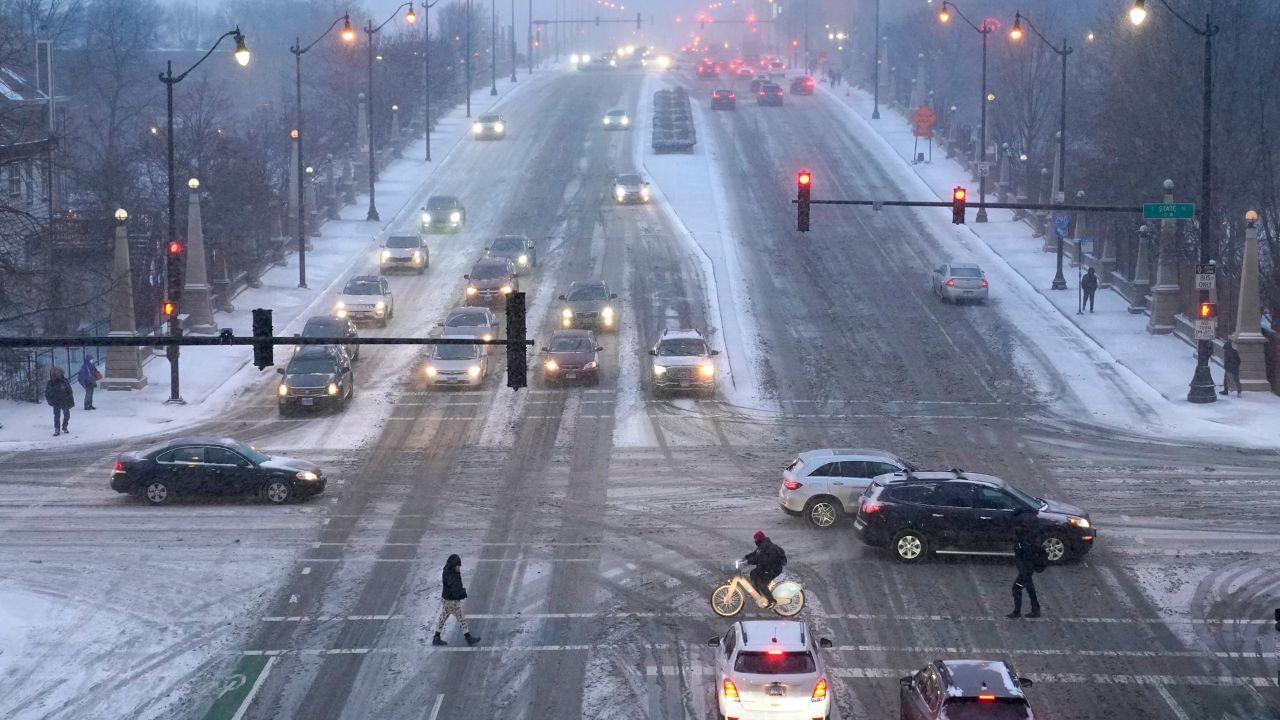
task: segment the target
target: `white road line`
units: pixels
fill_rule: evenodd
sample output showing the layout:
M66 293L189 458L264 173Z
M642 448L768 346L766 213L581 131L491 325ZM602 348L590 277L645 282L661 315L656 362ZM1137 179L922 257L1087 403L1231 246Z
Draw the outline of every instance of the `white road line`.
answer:
M1059 673L1025 673L1027 677L1037 683L1058 684L1105 684L1150 685L1155 687L1172 707L1178 707L1164 689L1166 685L1235 686L1249 687L1270 685L1271 678L1261 677L1211 676L1197 675L1150 675ZM838 677L856 679L896 678L916 672L908 668L850 667L829 669L830 673ZM672 665L648 665L645 669L647 675L672 675L680 672L680 667ZM687 675L712 674L712 669L696 666L683 669ZM1178 708L1177 713L1180 720L1191 720Z
M437 720L438 714L442 705L444 694L438 694L430 714L429 715L428 720Z
M1157 692L1175 714L1179 720L1192 720L1174 699L1165 687L1158 683L1155 687Z
M231 720L242 720L256 695L261 688L275 661L275 657L270 657L264 665L255 682Z
M301 574L304 575L309 575L311 572L311 566L307 566L302 569Z
M588 563L597 562L597 558L561 558L518 557L514 558L470 558L468 562L477 563ZM400 558L347 557L341 558L301 558L295 562L301 562L358 563L363 562L386 563L423 563L434 560L422 557Z

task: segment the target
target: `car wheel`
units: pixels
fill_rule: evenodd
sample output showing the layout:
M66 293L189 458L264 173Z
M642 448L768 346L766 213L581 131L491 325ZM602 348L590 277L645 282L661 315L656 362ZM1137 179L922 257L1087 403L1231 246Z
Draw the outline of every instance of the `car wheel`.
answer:
M263 489L263 496L268 502L278 505L288 502L292 496L292 491L288 482L281 478L272 478Z
M1041 547L1044 551L1049 564L1061 564L1067 562L1072 559L1069 548L1064 538L1058 532L1048 532L1040 538Z
M811 498L804 507L804 514L806 518L813 527L821 529L828 529L836 524L843 509L839 501L833 497L824 495Z
M170 492L166 484L160 481L152 481L145 486L144 490L144 494L149 504L154 505L162 505L168 502L171 496Z
M914 530L904 530L897 533L893 538L891 544L895 557L903 563L914 563L923 559L927 554L928 549L926 537Z

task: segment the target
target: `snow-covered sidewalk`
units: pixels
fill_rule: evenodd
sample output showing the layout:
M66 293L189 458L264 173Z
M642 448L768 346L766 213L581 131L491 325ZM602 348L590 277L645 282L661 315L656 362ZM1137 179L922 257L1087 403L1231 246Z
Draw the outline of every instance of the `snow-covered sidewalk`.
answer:
M273 267L263 275L261 288L245 288L233 300L235 311L214 313L219 328L233 328L238 336L250 334L252 308L271 307L277 336L299 332L309 316L326 313L335 295L350 276L364 269L387 231L400 226L424 203L436 169L469 131L470 123L461 104L440 118L431 136L434 163L425 162L425 140L414 141L380 173L375 185L381 222L366 222L368 193L357 196L355 203L342 208L339 219L324 222L307 253L307 289L298 289L297 255L290 255L286 266ZM170 394L170 368L161 350L143 366L149 384L140 391L96 391L94 411L83 411L83 389L71 378L77 406L72 410L68 435L53 437L52 410L46 405L0 399L0 452L135 438L192 425L220 414L251 384L266 376L252 365L251 347L232 346L184 348L180 362L180 391L186 405L165 404ZM553 70L522 78L517 84L501 83L498 97L491 97L489 87L476 90L471 99L473 116L502 103L513 93L538 84L557 73ZM289 350L277 348L278 360Z
M1078 314L1076 268L1064 266L1069 290L1050 291L1056 256L1042 251L1042 242L1025 223L1014 219L1012 210L988 210L989 223L975 224L971 217L960 233L980 240L1000 267L994 269L983 257L975 258L989 270L1010 269L1023 289L1037 293L1040 308L1020 307L1011 301L998 304L1028 336L1039 338L1055 334L1083 352L1112 366L1113 376L1126 384L1158 415L1158 425L1128 427L1141 432L1199 440L1211 440L1266 447L1280 446L1280 397L1262 392L1219 398L1219 402L1201 406L1185 400L1195 363L1194 346L1177 336L1155 336L1146 332L1147 315L1128 313L1128 302L1116 291L1099 290L1094 313ZM895 110L881 107L881 120L871 122L872 98L856 90L850 96L823 85L824 99L839 104L852 121L853 130L871 139L869 145L902 190L920 200L949 199L952 188L961 184L976 192L976 186L961 165L945 158L945 153L935 147L932 163L911 164L915 142L909 121ZM1104 387L1082 387L1073 381L1070 368L1061 368L1071 388L1095 413L1102 423L1109 423L1104 410L1120 402ZM1074 331L1065 336L1045 326L1043 309L1053 307L1059 322ZM920 214L949 218L949 209L919 209ZM1220 384L1223 368L1215 361L1212 374ZM1005 291L993 282L993 301ZM913 195L912 190L925 190L931 197ZM977 205L971 195L969 206ZM1128 420L1116 424L1133 425Z

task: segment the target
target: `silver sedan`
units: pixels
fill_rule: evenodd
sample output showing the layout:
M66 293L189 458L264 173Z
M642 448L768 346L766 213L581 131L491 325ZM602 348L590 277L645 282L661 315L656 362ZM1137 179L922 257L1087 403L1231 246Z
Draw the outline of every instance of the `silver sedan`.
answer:
M986 302L988 296L989 284L982 269L976 264L952 261L936 267L931 276L931 289L944 301L956 302L965 301Z

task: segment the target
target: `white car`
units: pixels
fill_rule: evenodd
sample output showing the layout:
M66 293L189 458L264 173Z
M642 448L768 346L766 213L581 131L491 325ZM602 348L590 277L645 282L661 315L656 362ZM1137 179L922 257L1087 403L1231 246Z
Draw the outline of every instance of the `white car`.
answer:
M857 515L860 497L873 478L880 475L916 469L907 462L887 451L872 449L819 449L800 453L784 470L782 484L779 490L779 500L782 510L791 515L803 516L816 528L827 528L836 524L844 514Z
M618 204L639 203L649 203L651 195L649 184L638 174L624 174L616 177L613 186L613 192L615 200Z
M963 301L986 302L988 298L989 284L982 270L977 264L953 261L939 266L931 274L931 288L942 300L957 303Z
M718 351L710 349L702 334L694 329L665 329L658 342L649 352L653 359L651 367L651 381L654 394L679 391L702 394L710 398L715 395L717 384L714 356L718 355Z
M484 346L467 344L434 344L422 366L422 383L428 387L453 386L478 386L483 384L489 371L489 357ZM441 339L474 339L469 335L446 335Z
M629 129L631 122L629 115L626 110L620 109L611 109L605 115L603 119L603 125L606 130L624 130Z
M466 337L489 341L498 339L499 329L499 322L493 311L485 307L475 307L468 306L455 308L449 312L444 322L439 324L445 337ZM487 356L492 351L492 346L481 346Z
M394 316L394 298L387 279L376 276L355 276L347 282L335 306L335 315L339 318L348 318L355 322L370 320L376 322L382 327L386 327L388 320Z
M762 620L735 622L723 637L712 638L707 644L716 649L716 692L720 717L743 720L762 719L776 720L791 719L829 718L832 705L832 691L829 676L818 648L830 648L832 644L828 638L815 639L804 622L781 620Z

